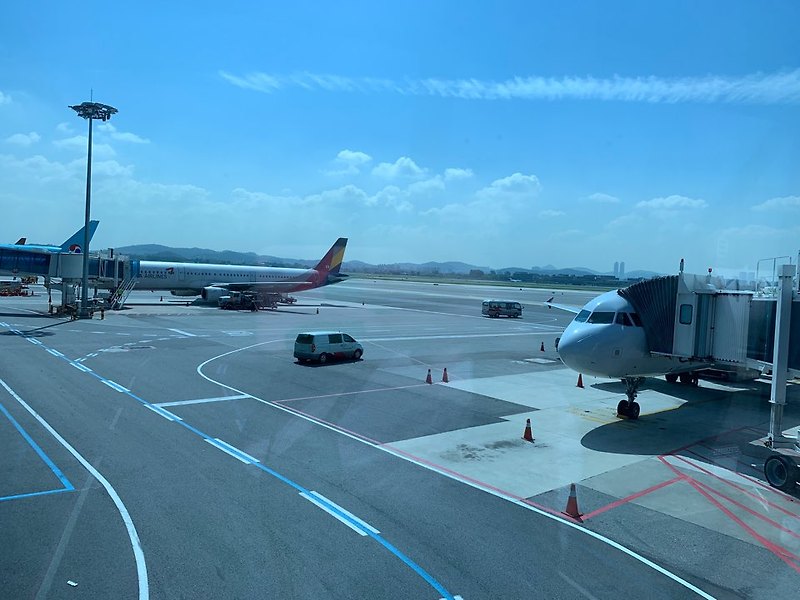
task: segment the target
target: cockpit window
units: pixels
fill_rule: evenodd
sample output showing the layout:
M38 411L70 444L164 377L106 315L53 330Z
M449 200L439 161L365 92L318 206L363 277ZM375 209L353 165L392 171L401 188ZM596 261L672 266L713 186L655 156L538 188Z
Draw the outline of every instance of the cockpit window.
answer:
M574 321L579 322L585 322L589 316L590 315L590 311L586 310L581 310L578 314L574 319Z
M616 316L616 323L620 325L627 326L634 326L628 314L623 312L619 312Z
M588 319L588 323L599 324L610 324L614 322L615 312L594 312Z
M643 325L641 319L638 314L639 313L631 313L630 316L632 320L634 325L637 327L643 327Z

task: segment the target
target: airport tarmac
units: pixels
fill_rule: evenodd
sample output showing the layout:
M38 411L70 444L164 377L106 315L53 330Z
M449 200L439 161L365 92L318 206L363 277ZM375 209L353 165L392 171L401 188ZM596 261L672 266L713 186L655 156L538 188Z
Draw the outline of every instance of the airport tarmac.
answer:
M525 289L353 279L299 295L297 304L257 313L223 311L148 292L133 292L125 310L105 313L104 320L68 321L47 315L47 295L0 299L0 470L0 522L5 540L0 549L4 596L16 598L182 598L186 597L351 598L760 598L794 595L800 578L800 508L797 498L765 486L760 466L766 451L753 442L764 435L769 418L769 382L702 383L697 388L650 379L638 398L643 410L639 421L620 420L613 413L625 390L619 382L583 377L584 388L558 360L554 342L572 316L540 305L555 291L559 303L581 305L597 292ZM301 366L291 356L298 331L345 330L365 345L363 360ZM522 319L481 318L479 301L491 297L520 301L526 308ZM785 425L800 425L797 386L790 386ZM581 523L564 514L571 483L576 484ZM534 443L522 440L526 418L531 420Z

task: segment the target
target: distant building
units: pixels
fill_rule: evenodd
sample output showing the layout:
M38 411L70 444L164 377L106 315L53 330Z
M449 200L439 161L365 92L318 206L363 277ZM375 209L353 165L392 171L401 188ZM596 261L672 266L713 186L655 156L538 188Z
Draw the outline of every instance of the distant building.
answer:
M614 265L614 271L613 269L614 277L618 279L619 279L619 262L615 262Z
M619 271L618 278L622 280L623 279L625 279L625 262L623 261L619 263Z

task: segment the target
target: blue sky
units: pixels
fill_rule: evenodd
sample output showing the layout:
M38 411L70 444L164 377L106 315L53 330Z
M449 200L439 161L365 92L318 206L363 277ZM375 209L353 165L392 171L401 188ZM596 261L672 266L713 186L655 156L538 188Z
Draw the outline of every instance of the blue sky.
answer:
M101 220L95 247L148 243L238 250L301 258L320 256L339 235L351 238L346 258L374 262L460 260L486 266L580 265L610 272L614 261L625 260L627 268L673 272L683 256L690 271L755 269L756 260L800 251L800 37L796 34L800 5L791 2L687 2L583 2L579 3L469 2L210 3L212 2L109 4L17 3L6 8L0 28L0 171L1 239L60 242L83 223L87 126L66 106L93 98L120 109L109 124L95 123L92 216Z

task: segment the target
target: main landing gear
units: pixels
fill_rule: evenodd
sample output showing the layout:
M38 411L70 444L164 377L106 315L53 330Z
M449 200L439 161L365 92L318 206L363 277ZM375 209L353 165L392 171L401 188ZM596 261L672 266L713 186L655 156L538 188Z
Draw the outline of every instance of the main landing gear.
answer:
M627 399L620 401L617 407L617 415L626 417L632 420L638 419L640 412L640 406L635 400L638 394L638 389L644 381L644 377L628 377L624 379L626 386L626 393Z

